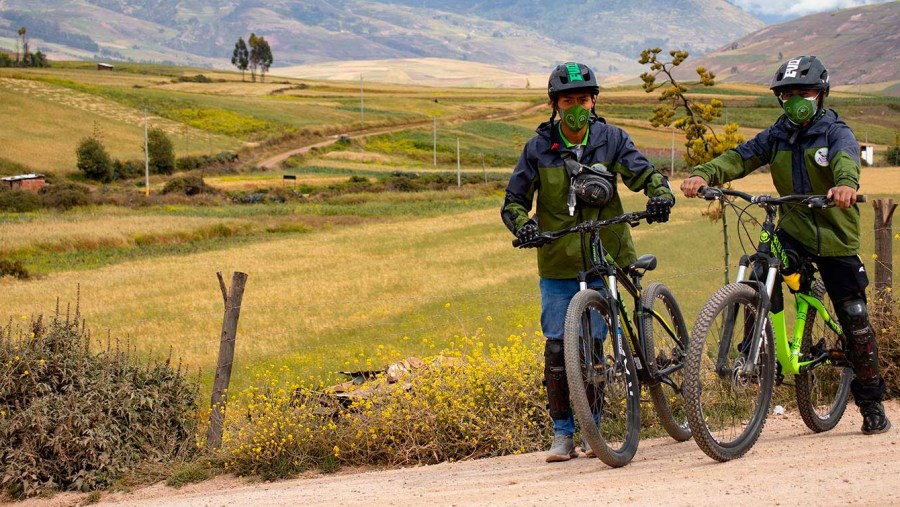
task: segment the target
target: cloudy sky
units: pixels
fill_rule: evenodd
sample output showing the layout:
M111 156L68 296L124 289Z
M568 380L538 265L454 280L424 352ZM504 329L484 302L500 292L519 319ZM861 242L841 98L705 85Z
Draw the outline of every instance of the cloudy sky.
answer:
M786 20L815 13L884 2L889 0L728 0L732 3L765 20Z

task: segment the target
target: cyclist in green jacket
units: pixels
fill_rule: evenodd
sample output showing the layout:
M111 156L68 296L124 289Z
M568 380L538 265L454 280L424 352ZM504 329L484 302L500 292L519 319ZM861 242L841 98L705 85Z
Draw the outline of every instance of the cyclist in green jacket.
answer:
M576 429L570 405L563 355L563 334L565 315L570 300L579 289L577 274L584 267L579 235L569 235L548 244L535 244L542 230L549 231L563 229L584 221L608 218L625 212L616 187L617 174L632 191L643 191L650 198L646 208L655 214L655 221L666 222L675 199L666 178L637 150L629 136L619 128L608 125L594 110L599 88L594 72L586 65L570 62L557 66L551 73L548 84L548 94L552 111L550 120L539 125L536 135L526 144L510 179L501 213L505 225L524 243L540 247L537 254L542 307L541 314L542 331L546 339L544 377L555 436L547 457L547 462L564 461L577 456L572 437ZM602 241L620 266L637 260L628 226L624 224L601 230ZM602 280L589 280L589 287L602 288ZM536 214L528 217L536 197ZM598 340L605 331L597 329Z
M719 185L745 176L761 166L768 164L778 194L825 194L833 199L837 207L821 210L796 207L780 215L778 236L785 249L812 259L820 272L828 294L835 305L839 320L851 342L848 347L856 378L851 382L851 391L863 417L862 433L867 434L883 433L890 428L882 403L886 385L880 374L876 337L868 317L865 292L869 280L859 256L860 216L856 201L860 170L858 143L852 131L833 110L825 109L824 102L830 90L828 72L823 63L814 56L799 56L784 63L775 74L771 87L784 111L775 124L748 141L705 164L696 167L680 187L686 197L695 197L700 187L710 184ZM773 296L773 311L783 305L779 283Z

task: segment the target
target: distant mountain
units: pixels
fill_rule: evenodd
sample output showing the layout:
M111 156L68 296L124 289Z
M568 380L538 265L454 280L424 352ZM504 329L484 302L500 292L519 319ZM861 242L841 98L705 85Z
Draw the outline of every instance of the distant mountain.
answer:
M438 58L478 62L515 72L546 71L552 64L574 58L593 65L602 75L638 73L637 55L646 47L682 48L700 54L764 26L763 22L724 0L591 0L575 3L549 3L537 0L308 0L303 2L283 0L35 0L0 0L0 49L14 50L17 28L26 26L33 48L40 48L52 58L161 61L228 68L233 46L239 36L247 38L252 31L265 37L273 48L276 67L339 61L416 58Z
M880 84L882 88L900 82L900 3L896 1L811 15L784 23L767 27L737 40L702 57L689 60L691 69L702 65L715 72L720 80L769 84L773 74L786 59L799 55L815 55L822 59L829 71L832 86L864 87L868 84Z

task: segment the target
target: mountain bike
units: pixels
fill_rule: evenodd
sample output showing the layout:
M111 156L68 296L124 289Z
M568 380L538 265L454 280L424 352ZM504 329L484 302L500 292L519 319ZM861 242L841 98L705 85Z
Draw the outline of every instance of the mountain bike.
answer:
M748 452L759 438L768 414L775 385L782 383L786 375L793 375L798 410L805 424L814 432L829 431L839 422L846 408L853 371L846 352L848 340L836 319L833 306L810 260L802 255L783 249L775 233L777 211L791 212L790 205L821 209L835 206L825 195L788 195L780 197L753 195L734 190L705 187L698 194L708 200L718 200L744 216L752 205L761 207L765 212L755 253L741 257L736 281L719 288L703 306L690 336L683 389L688 420L694 439L706 454L719 461L735 460ZM788 335L784 310L772 314L772 293L783 277L795 295L796 320L792 336ZM743 207L734 204L728 195L750 203ZM856 202L865 202L865 196L859 195Z
M572 233L580 233L583 254L590 267L578 274L580 288L567 307L564 331L564 357L571 404L582 436L597 457L609 466L620 467L629 463L636 453L640 437L640 415L641 385L647 386L660 422L669 435L677 441L687 441L691 435L684 410L681 396L688 332L678 303L669 288L657 281L642 290L641 282L645 273L657 267L657 257L645 254L624 268L619 268L607 254L599 235L600 230L611 225L627 223L634 227L650 215L643 211L627 213L604 220L583 222L566 229L540 234L543 241L553 240ZM624 287L633 300L633 309L629 316L619 288ZM603 290L588 289L588 281L602 278L605 286ZM515 240L513 246L530 247Z

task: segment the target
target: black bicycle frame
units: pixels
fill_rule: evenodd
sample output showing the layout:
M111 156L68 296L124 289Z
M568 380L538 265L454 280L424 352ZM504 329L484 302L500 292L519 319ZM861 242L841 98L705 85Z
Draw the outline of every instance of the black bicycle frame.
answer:
M625 353L624 346L619 340L617 330L622 325L624 334L629 339L637 373L642 384L653 385L659 382L665 383L680 393L680 387L669 379L669 374L682 368L684 365L678 365L652 375L646 366L649 360L646 356L644 343L645 337L642 324L646 312L641 302L642 287L640 282L643 274L635 271L627 273L614 263L607 260L605 248L600 240L598 229L580 230L582 250L584 253L585 237L589 234L589 245L590 267L577 275L581 290L587 289L587 279L596 276L605 277L607 288L603 296L610 311L611 327L608 332L614 340L614 359L618 365ZM618 290L620 283L635 302L634 323L626 318L621 322L620 316L627 316L628 312ZM668 326L663 326L677 345L683 345L677 335L676 331ZM659 315L651 314L652 318L660 319Z

